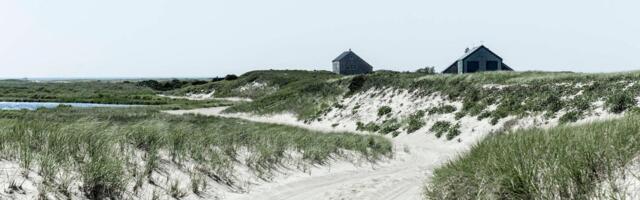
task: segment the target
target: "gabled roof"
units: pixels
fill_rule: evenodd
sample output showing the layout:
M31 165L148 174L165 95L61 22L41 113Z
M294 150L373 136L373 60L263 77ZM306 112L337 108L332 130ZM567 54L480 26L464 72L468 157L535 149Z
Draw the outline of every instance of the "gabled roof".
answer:
M475 47L470 50L463 55L463 56L456 60L463 60L465 59L477 51L481 49L485 49L486 50L497 57L501 59L503 59L500 56L493 52L489 49L483 45L482 45Z
M483 45L481 45L471 49L464 54L458 59L455 61L449 66L442 71L444 73L448 71L448 70L457 66L458 61L464 60L465 59L476 52L481 49L485 49L486 50L490 53L502 60L502 58L498 55ZM502 62L502 70L505 71L512 71L514 70L507 65Z
M332 62L340 61L341 60L347 56L351 54L356 54L352 52L354 51L350 51L352 50L350 48L349 50L344 52L334 59Z
M448 67L443 70L442 73L446 73L450 68L457 67L457 61L455 62Z

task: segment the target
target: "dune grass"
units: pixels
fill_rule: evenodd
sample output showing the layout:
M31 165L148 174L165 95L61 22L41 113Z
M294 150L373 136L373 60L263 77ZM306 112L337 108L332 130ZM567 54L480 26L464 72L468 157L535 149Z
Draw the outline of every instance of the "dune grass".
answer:
M164 91L158 91L143 85L139 82L134 80L128 81L85 80L57 81L36 82L21 80L0 80L0 101L21 102L67 102L90 103L117 104L154 105L164 105L170 108L193 107L198 107L209 106L221 102L216 100L202 101L192 101L184 99L173 99L157 96ZM190 85L185 83L185 87Z
M620 113L636 105L635 95L640 94L640 72L612 73L601 73L597 74L560 72L492 72L457 75L429 75L417 77L417 73L391 73L387 72L369 75L360 90L364 91L374 88L388 88L405 89L424 96L437 93L452 101L460 101L464 104L457 116L476 116L489 117L494 125L499 120L508 116L526 116L534 114L543 114L547 117L554 117L561 110L571 112L567 119L579 119L590 110L595 102L602 101L610 112ZM491 105L496 105L497 109L482 113Z
M238 164L246 165L254 173L260 177L269 178L273 169L287 162L294 162L312 164L323 164L331 159L346 156L352 152L372 162L391 155L392 145L387 139L376 136L357 135L348 133L318 133L294 127L267 124L231 119L190 115L184 116L176 116L162 113L154 108L129 108L125 109L107 108L79 109L68 108L40 109L36 111L0 111L0 158L19 162L22 168L37 172L44 180L44 184L51 188L64 188L58 180L59 172L68 171L77 172L75 179L82 181L82 191L88 198L121 197L133 188L126 183L135 182L133 190L149 179L150 175L160 167L160 160L167 155L170 161L180 166L186 162L196 163L199 174L204 174L221 183L231 185L236 185L234 166Z
M180 89L174 92L216 90L216 95L229 96L244 96L252 98L254 102L246 102L233 105L227 112L251 112L262 114L289 112L297 115L299 119L307 121L317 120L332 109L341 108L340 101L343 97L371 90L382 92L389 88L400 90L407 90L418 96L440 95L449 101L462 102L461 109L444 105L440 108L425 108L426 114L439 114L455 112L457 119L467 116L476 117L480 120L487 118L491 124L496 124L501 120L509 116L523 117L543 115L546 119L561 118L563 123L573 122L581 119L602 103L604 108L611 112L620 113L636 106L637 101L635 97L640 93L640 72L612 73L601 73L597 74L562 72L492 72L457 75L389 72L381 71L370 74L357 76L342 76L322 71L282 71L273 70L249 72L232 81L223 81ZM255 83L264 83L269 91L241 91L242 87ZM410 130L414 127L405 122L402 128ZM496 109L488 109L494 105Z
M614 178L616 173L640 153L640 116L631 113L625 118L576 126L562 126L549 129L534 129L522 130L509 133L500 133L489 136L460 157L435 170L433 178L425 189L427 199L589 199L593 197L608 198L598 187Z
M241 97L255 99L272 94L279 89L299 85L301 84L299 82L314 80L312 81L324 81L341 77L341 76L331 72L325 71L284 70L257 70L255 71L247 72L234 80L224 81L219 81L206 84L186 87L172 91L173 94L178 95L183 95L187 93L198 93L215 91L217 97ZM239 89L245 86L251 85L255 83L264 84L265 87L249 89Z

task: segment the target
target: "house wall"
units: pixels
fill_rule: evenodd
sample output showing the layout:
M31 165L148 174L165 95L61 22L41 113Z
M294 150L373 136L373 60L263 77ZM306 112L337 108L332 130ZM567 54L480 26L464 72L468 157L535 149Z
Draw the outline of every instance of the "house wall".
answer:
M362 74L369 73L372 71L372 67L367 63L365 61L358 57L353 54L350 54L345 57L339 61L337 61L339 70L338 70L340 74L347 75Z
M459 65L462 65L462 72L466 73L467 71L468 73L468 68L467 63L471 61L475 61L479 62L479 67L478 72L482 71L486 71L486 62L489 61L494 61L498 62L498 70L501 70L502 59L501 59L489 51L485 48L481 48L477 50L477 51L470 55L459 63Z

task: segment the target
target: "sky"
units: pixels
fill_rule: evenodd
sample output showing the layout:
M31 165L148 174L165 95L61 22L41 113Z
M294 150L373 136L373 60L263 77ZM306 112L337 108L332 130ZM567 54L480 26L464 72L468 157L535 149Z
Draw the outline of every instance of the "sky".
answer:
M360 0L324 0L320 1L284 0L191 0L187 1L167 0L111 0L107 1L87 0L0 0L0 77L22 78L43 77L211 77L263 69L331 70L331 60L344 51L350 48L377 69L408 71L427 66L435 66L437 70L442 70L463 54L465 48L483 44L501 56L508 65L518 71L534 70L555 71L599 72L631 71L640 69L640 0L540 0L532 1L510 0L400 0L396 1Z

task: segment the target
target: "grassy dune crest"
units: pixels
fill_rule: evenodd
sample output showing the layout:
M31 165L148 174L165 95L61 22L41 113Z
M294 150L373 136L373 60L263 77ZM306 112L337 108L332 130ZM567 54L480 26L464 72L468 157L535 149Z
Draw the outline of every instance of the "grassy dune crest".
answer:
M632 114L620 119L575 126L562 126L549 129L532 129L491 135L473 147L471 151L452 161L435 171L433 178L425 189L427 199L587 199L595 197L605 198L605 194L599 192L598 188L600 184L606 184L613 179L616 173L640 153L640 116Z
M593 114L593 110L601 108L613 113L621 113L637 105L636 97L640 92L640 72L590 74L589 73L553 72L494 72L454 75L390 72L382 71L360 76L339 76L329 72L295 71L283 71L256 71L247 73L232 81L223 81L183 88L174 92L181 93L215 91L215 96L241 96L251 98L255 101L236 104L226 111L231 112L251 112L259 114L267 114L288 112L296 114L299 119L307 121L318 120L332 110L345 108L341 101L347 97L370 91L376 92L375 97L386 95L391 92L408 91L415 98L425 98L431 95L437 95L451 102L461 102L462 106L458 109L444 108L438 111L428 107L421 111L431 115L443 112L455 112L456 120L466 116L475 117L479 120L488 119L491 124L496 124L510 116L519 117L542 116L546 119L559 118L561 123L570 123L580 120ZM412 124L404 123L401 128L410 130L420 126L416 123ZM399 121L411 121L405 119Z
M273 169L286 163L315 164L322 164L333 158L346 157L348 152L352 152L372 162L391 155L392 147L390 141L378 136L369 136L344 133L318 133L299 128L222 118L189 115L185 116L175 116L161 113L157 110L145 108L111 109L84 109L58 108L33 111L0 111L0 159L18 162L25 172L32 171L42 176L46 191L57 191L64 194L68 193L70 182L60 181L62 175L72 175L71 180L78 180L82 181L81 190L87 197L95 199L124 196L125 191L136 191L145 182L153 183L158 181L151 179L151 174L158 171L161 163L172 163L178 166L188 163L196 164L191 174L191 180L201 180L203 176L228 185L236 185L234 166L241 165L246 166L259 177L269 178ZM194 192L199 189L194 187Z

